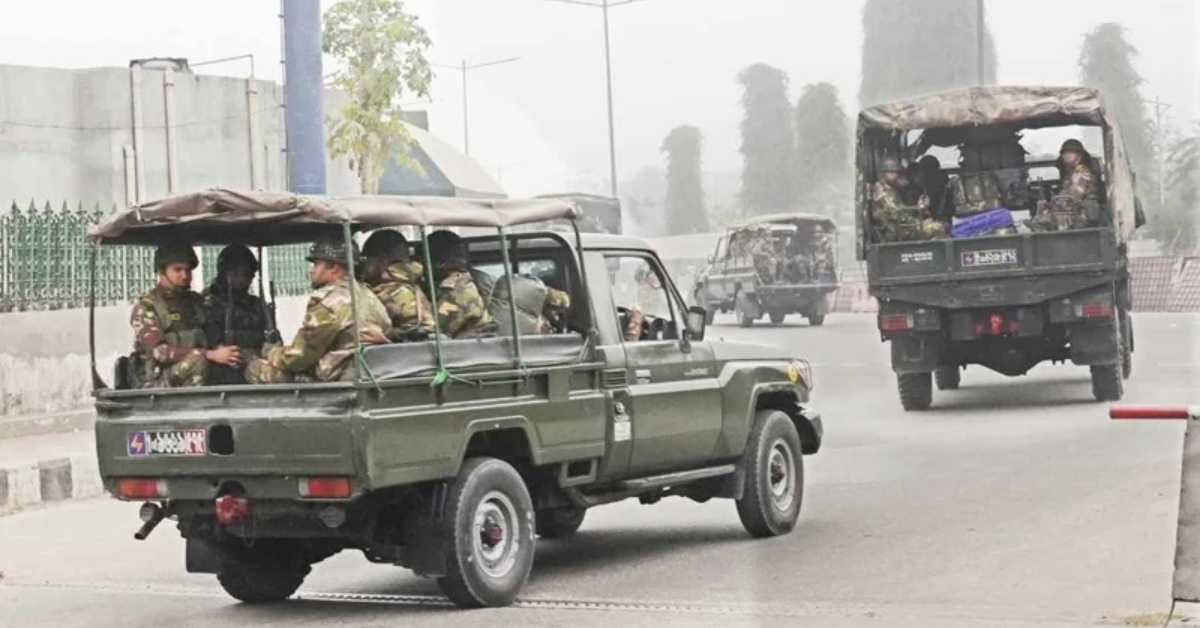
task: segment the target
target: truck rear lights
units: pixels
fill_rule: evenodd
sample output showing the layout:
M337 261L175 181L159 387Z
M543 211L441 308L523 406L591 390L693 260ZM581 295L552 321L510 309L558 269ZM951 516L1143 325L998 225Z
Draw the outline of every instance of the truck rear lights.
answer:
M998 336L1002 334L1004 330L1003 326L1004 322L1003 316L999 313L992 313L989 318L989 330L991 335Z
M348 478L340 477L315 477L313 478L302 478L299 483L299 492L302 497L309 498L320 498L331 499L348 498L351 494L351 485Z
M1112 318L1114 313L1113 305L1102 301L1094 301L1078 306L1077 316L1084 318Z
M221 525L226 526L238 523L244 521L249 518L250 507L248 498L243 496L231 495L223 495L215 499L215 514L217 522Z
M168 495L167 485L165 481L160 479L134 478L119 480L117 488L117 497L124 499L150 499L164 497Z
M908 314L889 314L879 316L879 328L883 331L905 331L914 328L914 321L912 315Z

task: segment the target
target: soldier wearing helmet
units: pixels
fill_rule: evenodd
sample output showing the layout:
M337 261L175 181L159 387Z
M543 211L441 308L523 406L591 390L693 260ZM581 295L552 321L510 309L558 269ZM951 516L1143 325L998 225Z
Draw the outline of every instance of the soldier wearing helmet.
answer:
M236 346L244 363L259 356L266 341L267 318L265 305L260 297L250 294L249 289L259 268L259 262L249 248L240 244L232 244L223 249L217 258L217 275L202 296L205 310L205 330L208 346L213 347L226 344ZM207 382L211 385L246 384L241 368L215 365L209 368Z
M423 340L435 332L434 313L432 305L422 288L424 269L422 264L411 259L408 241L399 231L384 229L372 234L363 247L363 271L364 283L371 289L384 305L391 319L392 327L389 339L395 342L410 340Z
M456 233L441 230L427 236L437 293L433 296L440 331L454 338L467 338L496 333L497 324L487 309L492 286L490 279L482 286L482 278L476 279L481 273L471 271L467 248Z
M246 380L253 384L279 383L297 381L330 381L347 380L353 377L354 369L350 368L356 343L354 312L357 308L357 326L362 344L385 344L392 326L387 311L374 293L354 280L348 267L348 255L358 256L357 245L348 251L344 238L335 236L319 239L312 244L306 259L311 263L310 278L314 290L309 299L303 323L290 345L273 345L263 358L251 361L246 368Z
M873 221L881 241L899 241L937 238L946 236L945 225L933 219L929 211L929 199L924 194L920 195L915 206L904 201L903 170L898 159L889 156L882 159L879 167L880 177L872 189L871 206Z
M1071 138L1062 143L1057 163L1062 183L1061 193L1053 198L1049 204L1040 205L1036 216L1027 223L1036 231L1051 231L1084 228L1092 225L1099 217L1099 207L1097 185L1097 167L1093 159L1078 139Z
M139 367L142 388L202 386L210 363L237 368L241 361L237 346L219 345L208 350L204 333L205 315L202 298L191 290L192 272L199 264L193 249L185 244L172 243L159 246L154 255L157 285L137 300L131 313L131 324L134 334L134 361Z

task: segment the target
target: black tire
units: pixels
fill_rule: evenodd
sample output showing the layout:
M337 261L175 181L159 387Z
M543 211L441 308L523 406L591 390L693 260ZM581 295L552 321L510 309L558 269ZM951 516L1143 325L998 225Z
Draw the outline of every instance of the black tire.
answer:
M741 464L744 484L742 498L736 501L738 515L747 532L756 537L763 538L786 534L793 529L798 519L803 497L803 464L799 437L794 424L785 413L775 410L761 410L756 413L754 427L750 434Z
M540 510L536 514L536 533L543 538L550 539L566 537L574 534L580 527L586 515L586 509L575 507L565 507L561 508Z
M715 307L706 305L705 308L705 315L706 325L712 325L715 320L716 311Z
M928 409L932 402L932 378L930 372L922 373L903 373L897 375L900 399L903 407L906 411L920 411Z
M810 325L815 327L823 325L826 315L823 313L815 313L807 316Z
M1122 367L1119 363L1109 365L1094 365L1090 366L1093 396L1098 401L1119 401L1123 395Z
M955 390L959 388L961 381L961 371L959 365L951 365L947 366L939 366L935 372L935 379L938 390Z
M769 317L772 324L776 325L780 325L786 320L787 313L782 311L769 311Z
M237 563L226 563L217 576L218 582L227 593L234 598L248 604L256 604L276 602L289 598L302 584L310 569L306 567L301 570L254 566Z
M446 575L438 579L439 588L459 607L469 608L506 606L512 603L528 578L534 559L535 520L531 498L522 478L509 463L495 458L480 457L467 460L450 487L443 516L444 538L450 540L446 558ZM484 524L477 527L476 520Z
M1127 379L1131 376L1132 372L1133 335L1132 324L1128 314L1123 309L1120 313L1120 330L1121 336L1120 340L1121 354L1121 364L1122 378Z

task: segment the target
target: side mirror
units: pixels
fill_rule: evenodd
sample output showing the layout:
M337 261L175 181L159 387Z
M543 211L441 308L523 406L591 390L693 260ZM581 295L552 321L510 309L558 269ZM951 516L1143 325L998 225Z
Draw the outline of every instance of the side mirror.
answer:
M705 332L707 317L707 313L704 307L697 306L688 307L686 319L686 327L690 338L697 341L703 340Z

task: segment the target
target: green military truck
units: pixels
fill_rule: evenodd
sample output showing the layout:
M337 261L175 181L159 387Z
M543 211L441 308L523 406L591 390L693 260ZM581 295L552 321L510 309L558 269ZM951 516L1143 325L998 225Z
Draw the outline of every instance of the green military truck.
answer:
M748 327L766 315L773 324L782 324L788 315L801 314L814 326L821 326L830 308L829 298L838 288L836 244L837 224L826 216L803 213L780 213L756 217L728 229L718 242L704 269L699 274L693 287L693 301L709 313L709 324L716 312L733 311L740 326ZM750 250L756 240L761 240L772 251L771 268L757 268ZM816 254L820 246L828 246L826 265L817 265ZM823 244L818 231L825 234Z
M878 326L882 339L891 343L892 364L904 409L921 410L931 406L933 379L941 390L957 389L965 365L977 364L1009 376L1023 375L1041 361L1070 362L1090 367L1093 393L1097 400L1118 400L1123 394L1123 379L1130 376L1134 346L1127 244L1144 220L1135 194L1134 179L1117 126L1097 90L1075 87L981 87L954 91L865 109L858 117L857 144L856 224L859 259L866 259L869 291L879 302ZM932 218L943 220L949 237L931 240L895 241L884 238L871 196L885 158L916 163L919 156L927 163L929 156L953 163L939 172L912 172L913 179L924 179ZM1059 231L1032 230L1027 226L1065 190L1055 157L1028 157L1030 148L1054 149L1066 138L1080 138L1095 148L1095 194L1086 201L1088 223ZM958 232L974 220L984 232ZM979 222L981 208L1000 222Z
M639 240L622 236L555 232L508 232L509 227L551 220L574 220L578 209L562 201L475 201L389 197L335 199L214 190L172 198L117 213L89 231L99 245L148 245L168 239L207 244L238 242L264 247L307 241L331 231L349 239L356 233L384 227L414 227L424 243L427 229L461 225L493 229L493 235L467 237L472 264L506 278L535 269L542 277L553 273L573 297L567 333L523 336L515 324L492 337L359 347L355 357L356 379L351 382L155 389L108 388L94 365L99 469L106 489L121 500L141 501L142 539L164 518L175 520L186 544L186 569L194 573L214 573L228 594L247 603L289 598L315 563L343 550L359 550L371 562L403 566L436 580L454 603L466 607L509 605L526 580L534 560L535 537L567 537L580 526L587 508L631 498L650 505L665 497L731 498L748 533L759 538L789 533L797 521L803 492L803 455L816 453L822 441L822 419L808 404L813 382L808 364L784 349L706 340L704 311L687 308L655 254ZM660 290L625 299L625 277L654 273ZM641 311L642 327L630 334L629 312Z

